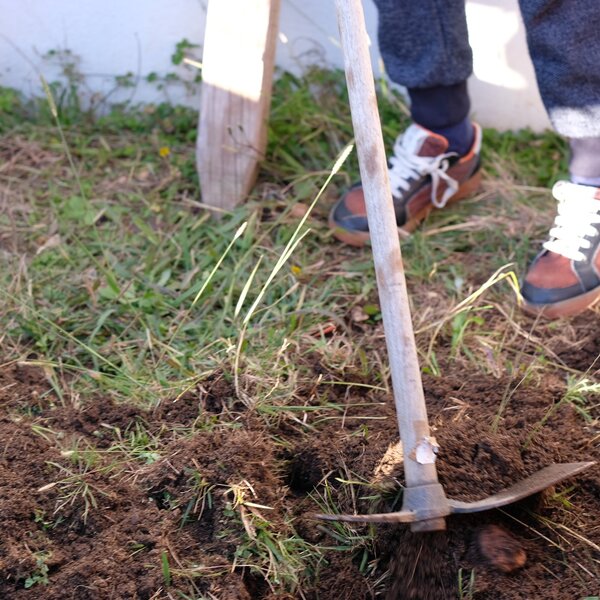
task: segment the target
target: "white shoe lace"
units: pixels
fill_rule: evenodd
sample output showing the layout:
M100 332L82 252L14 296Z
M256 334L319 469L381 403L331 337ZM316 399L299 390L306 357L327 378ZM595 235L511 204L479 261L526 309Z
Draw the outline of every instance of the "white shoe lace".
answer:
M447 170L450 164L448 159L458 154L454 153L447 153L432 157L424 157L416 155L404 145L405 134L398 137L394 145L394 155L389 158L389 176L393 196L400 195L402 191L407 191L410 187L410 180L414 180L420 177L429 175L431 179L431 203L438 208L443 208L451 197L458 191L459 183L448 174ZM446 181L447 187L439 199L437 193L440 180Z
M553 228L549 231L550 239L542 245L545 249L559 254L573 261L582 261L586 258L582 250L591 248L591 242L587 237L597 235L600 222L600 200L595 199L596 188L560 181L554 185L552 192L558 203L558 214L555 219Z

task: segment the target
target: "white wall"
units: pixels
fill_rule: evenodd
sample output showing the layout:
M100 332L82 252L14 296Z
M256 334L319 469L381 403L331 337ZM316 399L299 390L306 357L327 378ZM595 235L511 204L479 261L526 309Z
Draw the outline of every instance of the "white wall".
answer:
M84 89L100 98L110 92L110 100L157 101L164 99L196 105L199 100L181 84L172 84L160 92L155 84L146 84L142 78L153 71L161 76L173 71L185 80L194 77L193 68L175 67L170 60L176 44L184 38L201 45L203 35L207 0L27 0L0 0L0 85L16 87L29 95L40 95L39 72L50 82L60 74L59 57L43 58L51 50L68 50L81 59L76 68L85 75ZM527 51L516 0L467 0L470 39L475 53L475 73L470 83L474 114L482 124L503 129L530 126L540 131L549 125L540 101ZM338 42L333 0L283 0L277 56L278 67L298 71L309 64L342 67L342 57ZM377 13L370 0L365 0L365 9L371 40L376 41ZM115 89L115 76L134 73L135 87ZM379 59L375 42L372 53L376 71Z

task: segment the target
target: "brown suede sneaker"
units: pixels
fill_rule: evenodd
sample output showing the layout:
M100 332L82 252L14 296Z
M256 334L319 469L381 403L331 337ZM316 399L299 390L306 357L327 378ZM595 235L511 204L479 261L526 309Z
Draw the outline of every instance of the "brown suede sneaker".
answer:
M582 312L600 299L600 188L560 181L552 189L553 196L558 200L558 214L550 233L550 239L544 243L542 252L538 255L530 266L521 287L521 292L525 302L524 308L528 312L551 318L565 317Z
M396 141L393 155L389 160L389 175L398 229L401 234L406 235L414 230L434 208L442 208L475 192L480 185L479 158L481 143L481 128L474 123L474 142L469 152L463 156L447 152L448 142L443 136L434 133L416 124L412 124ZM360 183L349 189L330 211L329 225L337 239L350 245L362 246L368 242L369 235L363 191Z

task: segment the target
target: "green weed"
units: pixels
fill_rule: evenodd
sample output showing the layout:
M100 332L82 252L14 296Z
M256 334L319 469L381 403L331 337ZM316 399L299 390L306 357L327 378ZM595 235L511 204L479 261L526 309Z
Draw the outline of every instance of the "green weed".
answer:
M151 464L159 460L161 457L159 450L160 446L160 442L159 438L148 431L141 422L135 421L126 431L122 433L119 428L107 426L106 427L112 430L118 441L107 450L110 453L122 454L129 459L140 461L145 464Z
M36 564L36 569L30 576L25 579L24 586L27 589L31 588L36 585L48 585L50 582L48 576L49 569L47 562L52 553L41 551L34 553Z
M462 567L458 573L458 596L459 600L471 600L474 598L475 590L475 569L472 569L469 575L464 574Z
M360 525L354 525L341 521L332 521L317 525L319 529L328 535L333 541L334 545L326 547L339 551L352 551L364 555L372 550L373 536L373 526L366 527L366 533L358 533L357 528L364 528ZM350 502L356 502L355 482L350 481L342 487L343 494L335 494L329 482L324 480L322 489L311 494L312 500L317 504L319 514L340 514L337 497Z
M39 509L36 509L34 515L34 522L38 523L45 530L50 530L55 528L63 522L63 518L60 516L55 519L48 518L43 510Z
M567 388L561 399L550 407L540 421L533 426L524 443L525 448L530 444L532 440L543 428L551 417L559 411L564 405L570 405L587 423L592 423L594 420L587 407L591 396L596 396L600 395L600 383L591 382L588 378L575 377L570 374L567 378Z
M98 508L97 495L110 497L111 493L100 488L93 480L95 475L103 469L93 470L89 461L91 456L87 453L82 457L79 453L76 457L67 455L75 465L72 467L49 461L49 465L57 469L61 475L60 479L39 489L40 492L45 492L55 487L59 490L54 515L58 514L68 509L73 508L81 513L81 519L85 524L91 512Z
M164 583L168 588L171 584L171 572L168 557L167 551L163 550L161 553L161 565Z
M209 483L205 477L201 475L197 469L192 469L190 475L189 484L192 494L192 496L185 508L182 515L180 528L182 527L190 520L190 516L193 515L199 520L201 519L205 509L213 509L213 495L216 485Z

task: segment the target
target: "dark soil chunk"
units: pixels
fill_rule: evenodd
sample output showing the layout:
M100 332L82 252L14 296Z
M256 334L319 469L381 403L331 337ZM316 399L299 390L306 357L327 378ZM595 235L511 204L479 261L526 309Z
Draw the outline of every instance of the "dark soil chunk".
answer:
M478 534L478 542L479 550L482 554L492 566L503 572L510 573L524 566L527 558L521 543L516 537L506 530L496 525L488 525L480 530Z

